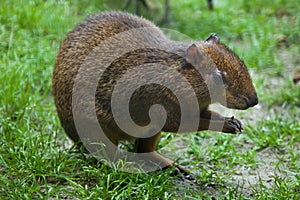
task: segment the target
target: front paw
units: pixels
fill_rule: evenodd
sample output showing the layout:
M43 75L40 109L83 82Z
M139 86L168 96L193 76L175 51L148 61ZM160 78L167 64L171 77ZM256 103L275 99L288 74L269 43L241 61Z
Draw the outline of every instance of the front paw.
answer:
M230 117L226 117L225 119L224 126L222 132L235 134L242 131L243 130L242 125L242 124L238 119L234 118L234 116Z

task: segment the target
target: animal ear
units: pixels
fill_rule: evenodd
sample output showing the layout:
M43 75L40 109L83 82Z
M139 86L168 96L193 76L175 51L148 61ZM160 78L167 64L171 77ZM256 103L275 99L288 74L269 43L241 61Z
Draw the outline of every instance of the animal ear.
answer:
M187 51L187 55L186 58L187 62L193 65L195 65L200 62L200 53L197 46L194 44L192 44L192 45L188 47Z
M206 40L206 42L208 42L212 44L220 44L220 38L216 35L218 34L211 34Z

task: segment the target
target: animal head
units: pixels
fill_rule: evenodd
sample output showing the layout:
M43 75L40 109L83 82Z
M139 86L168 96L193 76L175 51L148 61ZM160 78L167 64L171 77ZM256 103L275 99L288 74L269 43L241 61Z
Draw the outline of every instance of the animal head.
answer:
M208 86L213 89L216 88L225 88L222 90L218 90L217 99L220 103L229 108L240 109L245 109L254 106L258 103L258 98L250 76L247 68L243 61L231 50L228 47L221 43L219 37L215 34L213 34L203 42L195 43L188 47L186 54L186 60L201 72L202 77ZM225 101L220 100L225 98Z

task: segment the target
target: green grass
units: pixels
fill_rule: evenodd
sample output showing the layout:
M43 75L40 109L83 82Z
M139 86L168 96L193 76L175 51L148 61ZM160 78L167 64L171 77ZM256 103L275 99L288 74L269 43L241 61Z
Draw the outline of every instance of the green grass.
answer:
M293 70L300 67L300 29L299 2L278 0L252 1L233 0L215 1L215 11L209 11L205 0L171 1L171 23L162 27L175 30L195 39L204 39L211 33L217 33L222 41L235 50L245 61L251 71L260 101L259 115L255 116L255 121L247 124L247 117L254 115L252 109L243 114L245 121L245 134L236 136L209 132L194 133L172 137L165 133L160 146L167 144L173 138L182 142L184 147L175 142L164 149L171 155L175 151L179 163L191 169L202 185L183 184L175 178L170 176L171 171L147 174L131 174L118 171L117 167L111 168L83 155L80 151L67 145L67 139L59 123L51 93L51 76L58 48L65 35L78 22L90 14L100 10L117 9L122 7L120 1L114 4L109 1L42 1L2 0L0 4L0 158L0 199L45 199L54 198L61 199L65 197L77 199L199 199L221 198L238 199L300 199L300 88L292 84ZM163 15L163 1L155 0L150 5L152 11L142 10L144 15L158 23ZM252 182L248 178L257 174L261 175L259 180ZM236 178L244 175L244 180ZM272 175L264 176L267 172Z

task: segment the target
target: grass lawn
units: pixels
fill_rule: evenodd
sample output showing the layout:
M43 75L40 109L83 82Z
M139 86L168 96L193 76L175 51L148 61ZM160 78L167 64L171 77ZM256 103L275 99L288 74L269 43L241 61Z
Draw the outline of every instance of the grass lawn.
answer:
M193 184L170 176L171 170L148 174L132 174L119 171L114 168L110 168L86 156L72 146L60 125L56 112L51 92L51 77L57 51L67 32L88 15L102 10L121 9L123 1L95 1L21 0L1 0L0 5L0 172L0 199L222 199L300 199L300 87L293 84L292 79L295 70L300 68L300 1L269 0L259 1L227 0L214 0L215 7L214 11L209 11L206 0L171 1L170 23L161 27L175 30L194 39L204 39L212 33L217 33L223 42L233 49L246 63L252 76L259 98L259 105L246 111L238 111L226 110L226 115L232 114L243 121L244 133L240 135L231 135L212 132L203 132L180 135L165 133L161 140L160 147L170 143L164 150L163 154L173 159L193 172L201 184ZM158 24L163 14L163 0L155 0L148 3L151 10L141 9L144 15Z

